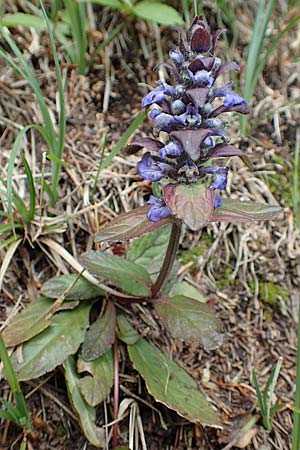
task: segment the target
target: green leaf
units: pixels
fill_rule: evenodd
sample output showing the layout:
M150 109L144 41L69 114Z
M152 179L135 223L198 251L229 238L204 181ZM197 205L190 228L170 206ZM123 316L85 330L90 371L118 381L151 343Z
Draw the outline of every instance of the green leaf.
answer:
M50 322L46 318L48 312L51 308L53 304L53 301L43 297L40 297L30 304L12 319L12 320L3 332L3 339L8 347L17 345L32 338L47 328Z
M107 397L110 391L114 381L113 354L112 350L110 349L100 357L90 362L86 362L81 358L78 359L77 368L79 373L88 372L89 374L80 379L78 383L81 392L84 398L90 406L96 406L104 401Z
M105 448L105 432L103 428L97 427L95 423L96 417L96 410L87 403L82 396L78 385L80 381L80 378L76 371L75 363L73 357L69 357L63 364L69 397L71 403L74 410L78 416L80 421L80 424L85 435L91 444L98 448Z
M139 333L136 332L127 319L124 315L119 315L117 319L117 323L118 327L117 337L123 342L129 345L135 344L141 337Z
M129 239L143 235L161 227L166 224L171 222L171 218L166 218L156 222L150 221L147 217L147 213L151 205L147 205L132 210L126 213L120 215L107 224L96 234L95 239L96 242L129 240Z
M116 286L122 289L127 293L138 296L147 296L151 295L151 288L150 290L151 280L149 275L145 270L145 269L131 262L114 255L112 255L99 251L90 251L80 255L80 260L83 266L90 272L101 279L107 280Z
M283 209L281 207L264 204L260 204L249 202L231 201L233 200L222 199L223 205L215 209L212 216L209 220L211 222L244 222L264 220L270 220L275 218L278 214L282 213Z
M128 350L130 358L135 368L145 380L147 388L151 395L158 401L164 404L175 411L180 415L192 422L204 425L216 426L220 426L220 421L203 394L199 391L196 383L190 376L173 361L161 353L156 347L149 343L144 339L140 339L133 345L128 345Z
M42 30L46 28L46 25L44 19L35 15L28 14L22 13L15 13L13 14L7 14L2 17L0 21L0 25L2 26L11 27L19 26L32 27L38 30Z
M170 225L165 225L165 226L143 236L130 243L127 255L128 260L140 265L146 269L152 278L157 276L161 267L163 261L163 257L166 251L170 234Z
M113 343L115 338L116 326L116 313L114 305L110 302L108 302L106 309L102 317L98 318L90 327L87 331L85 337L82 348L82 356L85 361L91 361L96 359L106 352L110 348Z
M60 312L53 316L47 329L23 344L22 349L22 361L18 360L19 356L15 351L11 358L14 369L21 381L36 378L52 370L65 361L68 356L76 353L80 345L84 341L85 332L89 322L89 313L91 305L83 302L79 307L73 310L65 312Z
M178 295L173 297L165 297L154 302L154 307L161 320L174 338L178 338L186 342L200 341L206 350L210 350L218 348L222 343L223 337L221 333L221 324L210 307L194 299L186 297L182 295Z
M141 337L133 328L123 314L117 317L118 328L118 332L117 335L120 340L125 343L131 345L136 343Z
M169 184L163 188L164 196L166 203L174 216L182 220L191 230L199 230L205 226L209 222L214 210L213 206L215 193L212 189L207 188L201 183L196 183L191 185Z
M134 14L144 19L148 20L152 20L158 23L166 25L181 25L184 23L178 12L173 8L163 3L157 2L142 1L137 3L132 9Z
M180 295L181 296L185 296L196 300L201 302L202 303L206 303L207 299L202 295L200 291L187 282L186 281L182 281L175 284L171 291L171 295L172 297Z
M41 293L46 296L50 298L57 298L64 294L74 282L75 283L65 297L66 300L87 300L103 296L105 291L97 287L92 284L82 276L78 277L78 274L72 273L73 274L68 274L57 277L54 277L44 283L41 289Z

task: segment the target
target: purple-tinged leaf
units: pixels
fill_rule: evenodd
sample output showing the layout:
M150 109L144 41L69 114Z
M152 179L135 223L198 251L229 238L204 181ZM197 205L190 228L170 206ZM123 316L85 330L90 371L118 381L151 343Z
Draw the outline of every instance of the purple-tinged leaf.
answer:
M98 318L90 327L87 331L85 337L82 348L82 356L85 361L92 361L96 359L102 355L110 348L113 343L115 338L116 326L116 311L114 305L110 302L108 302L106 309L102 317Z
M199 129L197 130L187 130L173 131L169 134L179 141L185 151L194 162L200 157L200 146L202 143L210 133L211 129Z
M213 35L212 40L212 50L214 50L216 45L217 41L222 33L228 31L225 28L224 29L220 29L216 31Z
M245 156L245 155L244 151L233 145L229 144L218 144L210 150L208 154L209 158L229 157L234 156L241 156L239 157Z
M147 205L132 210L126 213L120 215L107 224L96 234L95 239L96 242L117 241L128 240L132 238L137 237L155 230L168 223L172 222L172 218L169 217L156 222L151 221L146 217L151 205Z
M245 154L244 151L233 145L229 144L217 144L216 146L209 151L208 156L210 158L217 158L228 157L237 156L241 158L246 166L251 170L253 170L252 162L250 160Z
M191 40L191 48L193 52L199 53L208 52L208 51L211 47L211 36L209 30L205 29L206 28L199 27L193 34Z
M213 207L215 194L213 190L206 188L203 184L181 185L169 184L163 188L164 196L167 205L175 217L180 219L192 230L199 230L209 222L213 213L214 205Z
M215 209L212 215L209 220L209 222L247 222L265 220L269 220L273 219L283 212L282 208L275 205L260 204L249 202L244 202L222 199L223 205Z
M148 137L144 137L132 142L126 146L125 151L129 154L133 154L137 152L143 148L146 148L147 150L154 151L158 152L164 145L161 141Z
M234 62L225 62L220 68L217 74L218 76L223 73L226 72L227 72L232 70L238 72L240 71L240 68L238 64Z
M188 67L188 68L191 72L195 73L200 70L210 71L212 68L214 63L215 57L211 56L212 57L200 58L196 58Z
M214 312L208 305L201 303L197 300L181 295L176 295L171 297L167 297L157 300L153 304L155 309L160 319L169 331L173 338L177 338L182 340L187 343L196 342L200 342L206 350L212 350L217 348L222 344L223 338L221 331L221 324Z
M225 112L237 112L241 114L249 114L250 110L249 106L245 103L236 105L235 106L227 107L224 105L222 105L217 108L211 113L210 117L216 117L221 114Z
M194 103L194 105L199 107L200 108L201 108L207 103L209 88L197 88L193 89L188 89L186 92L187 95L191 98Z
M179 83L180 79L180 76L177 69L172 65L167 63L162 63L164 62L157 64L154 69L155 71L158 67L162 66L166 68L166 69L170 71L174 77L175 81Z

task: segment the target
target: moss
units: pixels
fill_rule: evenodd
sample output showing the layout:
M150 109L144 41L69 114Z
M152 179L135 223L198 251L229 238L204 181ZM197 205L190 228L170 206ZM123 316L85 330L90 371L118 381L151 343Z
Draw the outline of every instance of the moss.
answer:
M292 184L290 181L291 169L288 165L286 160L280 155L276 155L274 158L276 163L282 167L282 170L268 176L269 187L271 192L277 198L281 198L288 206L293 207L292 200Z
M232 286L235 282L235 281L232 277L231 279L232 269L233 268L227 267L223 273L218 275L216 275L216 285L218 289L225 289Z
M178 258L181 262L184 265L189 263L192 262L191 266L190 266L189 270L191 273L194 272L197 267L197 260L200 256L204 256L211 245L212 243L212 239L209 235L205 234L201 237L201 240L198 246L188 250L182 250L178 252Z
M258 296L261 301L267 304L272 305L279 305L281 298L285 302L289 296L289 292L286 287L271 282L267 282L259 281L259 285ZM251 289L254 293L255 287L253 280L250 284Z

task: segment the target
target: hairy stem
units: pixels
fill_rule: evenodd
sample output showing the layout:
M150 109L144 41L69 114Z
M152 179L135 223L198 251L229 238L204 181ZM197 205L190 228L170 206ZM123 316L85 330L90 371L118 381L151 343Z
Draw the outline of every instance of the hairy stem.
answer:
M115 336L114 345L113 350L114 348L114 419L115 423L113 425L113 430L112 445L113 449L117 448L118 442L118 421L117 423L119 408L119 376L118 355L118 342L116 334Z
M180 235L181 231L181 222L173 222L168 246L164 260L158 277L152 288L152 297L155 298L166 282L171 271L174 263L179 244Z

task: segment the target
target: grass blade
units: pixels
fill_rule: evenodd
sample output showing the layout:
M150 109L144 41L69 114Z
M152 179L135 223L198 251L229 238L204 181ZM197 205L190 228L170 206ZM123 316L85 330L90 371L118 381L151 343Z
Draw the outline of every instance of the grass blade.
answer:
M65 7L68 14L71 26L71 30L73 41L75 45L75 53L74 51L75 58L74 63L78 65L80 75L86 75L86 59L85 57L87 49L87 45L86 24L87 20L86 13L86 5L73 0L64 0Z
M29 225L32 220L33 220L35 211L36 197L34 181L32 174L32 172L26 158L23 152L21 154L22 163L23 162L26 175L28 183L30 200L29 207L28 216L26 224Z
M56 49L55 41L51 27L51 25L44 7L43 1L39 0L45 21L46 21L48 33L50 39L52 52L55 65L55 69L57 80L59 95L59 130L58 145L50 149L57 158L62 159L64 147L66 128L66 116L64 94L64 87L63 83L61 70ZM52 200L50 205L54 206L58 197L57 188L59 180L61 165L53 162L52 167L52 189L54 204Z
M9 413L16 416L16 423L20 424L19 423L19 418L24 416L27 431L30 432L31 430L31 422L29 412L16 375L14 370L5 345L2 336L0 332L0 358L3 364L5 372L6 377L9 384L12 392L17 402L17 409L8 403L4 403Z
M261 413L262 418L264 425L267 429L269 429L269 425L267 421L267 414L266 405L263 396L259 387L259 386L255 370L253 370L252 373L252 377L253 383L255 388L259 406Z
M142 110L133 121L122 136L106 159L101 163L100 167L100 171L107 167L111 162L115 156L119 153L129 138L143 122L147 116L147 112L144 110Z
M31 68L22 53L17 46L13 40L10 36L8 30L6 33L3 28L2 35L6 41L17 58L19 63L21 66L20 68L13 60L11 56L6 53L4 49L0 45L0 54L13 69L18 73L25 79L26 79L34 92L37 98L40 107L44 122L44 124L48 134L48 138L51 148L56 148L56 137L50 114L49 113L48 108L42 93L41 89Z

